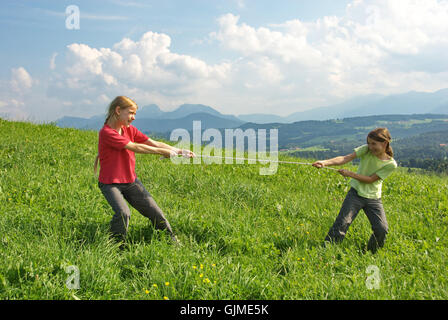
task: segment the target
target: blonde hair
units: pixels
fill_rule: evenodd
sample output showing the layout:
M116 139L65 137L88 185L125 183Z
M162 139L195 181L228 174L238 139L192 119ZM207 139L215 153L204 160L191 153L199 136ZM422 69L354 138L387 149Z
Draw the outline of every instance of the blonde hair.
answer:
M390 146L391 138L390 132L389 132L387 128L376 128L369 133L367 137L368 138L372 139L379 142L387 142L385 153L391 157L393 157L394 153L392 147Z
M130 107L134 106L138 109L138 105L131 99L125 96L117 96L109 105L106 119L104 123L105 124L108 122L111 117L115 117L116 115L115 111L117 107L120 107L120 109L126 109Z

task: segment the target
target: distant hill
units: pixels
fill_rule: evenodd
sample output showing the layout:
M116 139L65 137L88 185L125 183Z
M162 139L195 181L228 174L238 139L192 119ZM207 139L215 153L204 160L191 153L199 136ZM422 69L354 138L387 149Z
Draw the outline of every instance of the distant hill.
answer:
M362 116L384 114L412 114L433 113L437 113L443 105L448 105L448 89L444 89L433 93L419 92L412 91L408 93L388 96L375 101L369 102L364 105L351 110L347 110L341 114L344 117Z
M325 120L343 118L347 118L357 116L373 115L369 113L369 106L377 103L381 103L385 96L372 94L374 95L369 95L352 98L342 103L300 112L294 113L285 118L287 124L299 121L314 120ZM382 115L381 111L373 114L376 115ZM361 110L369 114L362 114Z
M193 114L197 114L201 113L208 114L212 115L216 117L234 121L239 123L245 122L233 115L226 115L222 114L214 109L212 107L200 104L186 104L180 105L177 109L173 111L167 112L162 111L157 105L153 104L152 105L144 106L139 109L137 114L138 118L145 119L179 119L187 116Z
M202 128L234 128L242 125L245 121L239 119L235 116L231 115L224 115L208 106L197 104L184 104L180 106L175 110L170 112L163 112L157 105L153 104L139 108L134 125L138 127L141 131L155 133L165 133L177 128L183 128L187 130L191 130L193 121L202 121ZM70 128L98 130L104 125L105 115L97 115L91 118L67 117L60 118L56 122L57 127Z
M387 96L374 94L356 97L348 100L342 103L293 113L288 116L284 117L274 115L258 114L252 114L240 115L239 118L246 121L261 124L277 122L278 123L291 123L299 121L314 120L324 120L345 118L361 116L365 116L389 114L424 114L428 113L441 114L448 114L448 89L443 89L432 93L414 91L406 93Z
M136 119L133 124L135 126L141 131L147 133L168 133L175 129L180 128L191 132L193 125L193 121L201 121L201 129L216 128L235 128L240 126L243 122L238 120L227 119L211 115L207 113L194 113L178 119Z
M57 120L56 123L57 126L63 128L72 128L88 130L99 130L103 126L105 119L105 115L99 115L86 119L87 118L74 117L66 116Z
M329 143L333 143L345 141L350 143L355 142L357 143L365 141L368 132L377 127L387 127L391 133L393 139L399 139L413 136L424 133L448 130L448 115L420 114L412 115L385 115L377 116L357 117L319 121L315 120L303 121L287 124L276 123L274 124L261 124L249 123L243 124L240 128L244 130L251 128L256 130L261 129L266 129L268 133L270 129L277 129L279 148L283 149L299 147L304 148L314 147Z
M279 115L267 114L246 114L244 115L238 115L238 118L246 122L259 123L257 124L274 123L285 123L289 122L285 117L277 116Z
M174 123L180 128L190 128L192 118L187 118L193 114L203 114L201 120L208 122L204 125L213 124L214 128L233 128L245 123L264 124L274 123L283 124L291 124L298 121L325 120L372 116L377 115L401 115L424 114L443 114L448 115L448 88L431 93L421 92L411 92L387 96L374 94L356 97L339 104L293 113L286 117L270 114L257 113L253 114L244 114L239 116L222 114L208 105L196 104L183 104L173 111L167 112L162 111L157 105L153 104L141 107L137 113L137 123L142 125L147 131L162 133L172 130ZM59 127L69 127L83 129L92 129L97 130L101 128L104 122L105 115L98 115L88 119L72 117L63 117L55 122Z
M139 118L147 118L152 119L167 118L163 116L167 113L160 109L158 105L154 104L144 106L138 109L137 114Z
M442 105L441 105L437 108L432 111L435 113L444 114L448 114L448 101L446 104Z

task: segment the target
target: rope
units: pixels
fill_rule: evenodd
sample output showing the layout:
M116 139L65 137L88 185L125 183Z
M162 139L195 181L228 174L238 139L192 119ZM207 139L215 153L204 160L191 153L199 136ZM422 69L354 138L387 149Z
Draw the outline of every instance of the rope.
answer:
M207 158L213 158L226 159L237 160L258 161L263 162L261 161L268 162L286 164L305 165L312 165L312 163L297 162L287 161L272 160L244 158L232 157L212 156L200 155L196 157ZM323 168L337 171L338 169L333 168L329 167L321 167ZM178 157L183 157L183 155L179 155ZM168 159L169 158L165 158L161 157L164 159Z

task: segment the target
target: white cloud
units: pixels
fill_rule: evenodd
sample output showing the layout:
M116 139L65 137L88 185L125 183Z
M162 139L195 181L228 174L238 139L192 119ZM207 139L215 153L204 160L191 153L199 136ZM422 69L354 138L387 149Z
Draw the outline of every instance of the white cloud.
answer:
M223 61L213 65L203 59L173 51L170 35L148 31L138 39L123 38L108 48L96 48L83 43L72 43L60 54L53 54L50 60L51 75L47 86L38 87L54 104L51 115L65 114L89 116L104 112L109 100L120 94L131 96L139 105L155 103L167 110L183 103L201 103L210 105L225 113L247 113L258 112L286 114L306 109L330 104L362 94L377 93L387 94L411 91L434 91L448 86L448 61L445 57L448 50L448 1L426 0L355 0L347 7L344 16L323 17L307 23L296 19L258 27L250 26L238 16L230 13L217 18L217 28L204 43L205 47L220 45ZM43 97L37 93L36 81L22 67L13 71L9 86L22 92L31 91L43 102ZM12 96L2 97L3 109L12 105ZM21 97L24 106L15 105L24 110L30 98ZM233 60L223 60L230 51Z
M226 79L229 67L227 63L210 65L200 59L191 56L174 53L170 51L171 39L168 35L151 32L146 32L137 42L125 37L110 48L93 48L85 44L74 43L67 46L65 66L55 70L49 90L50 97L68 98L88 104L84 99L88 99L93 104L101 94L112 97L126 93L135 98L142 97L146 103L158 101L164 106L174 106L173 103L183 102L190 97L194 96L198 91L210 88L216 89L221 87L221 82Z
M30 118L29 114L25 111L23 109L24 105L23 101L13 98L9 96L3 96L1 101L0 102L0 118L2 118L12 120L29 120Z
M53 53L52 57L51 55L50 64L50 69L53 70L56 68L56 58L58 54L59 53Z
M30 89L31 88L33 84L33 80L30 74L22 67L18 67L20 68L13 68L11 71L11 79L10 83L13 90L19 92Z
M230 14L223 15L218 20L219 30L210 34L210 38L219 42L223 49L239 54L241 58L231 71L239 73L235 78L247 88L247 95L263 94L270 97L271 105L286 106L283 110L291 112L308 107L329 104L337 98L349 98L358 94L379 93L388 94L413 90L424 91L434 91L448 86L448 62L445 58L448 47L448 2L432 0L428 1L416 0L356 0L347 7L345 17L323 17L313 22L303 22L298 19L256 28L239 21L241 17Z

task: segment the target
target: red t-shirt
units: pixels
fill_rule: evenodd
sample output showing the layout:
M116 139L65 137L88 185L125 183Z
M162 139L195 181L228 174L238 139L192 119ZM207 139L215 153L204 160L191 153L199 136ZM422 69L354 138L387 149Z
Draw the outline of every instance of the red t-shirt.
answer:
M122 132L121 136L116 130L105 124L99 132L98 150L100 165L99 182L106 184L119 183L133 183L137 177L135 171L135 153L129 150L124 148L129 142L142 143L148 140L147 136L141 132L135 127L131 125L128 127L121 126Z

